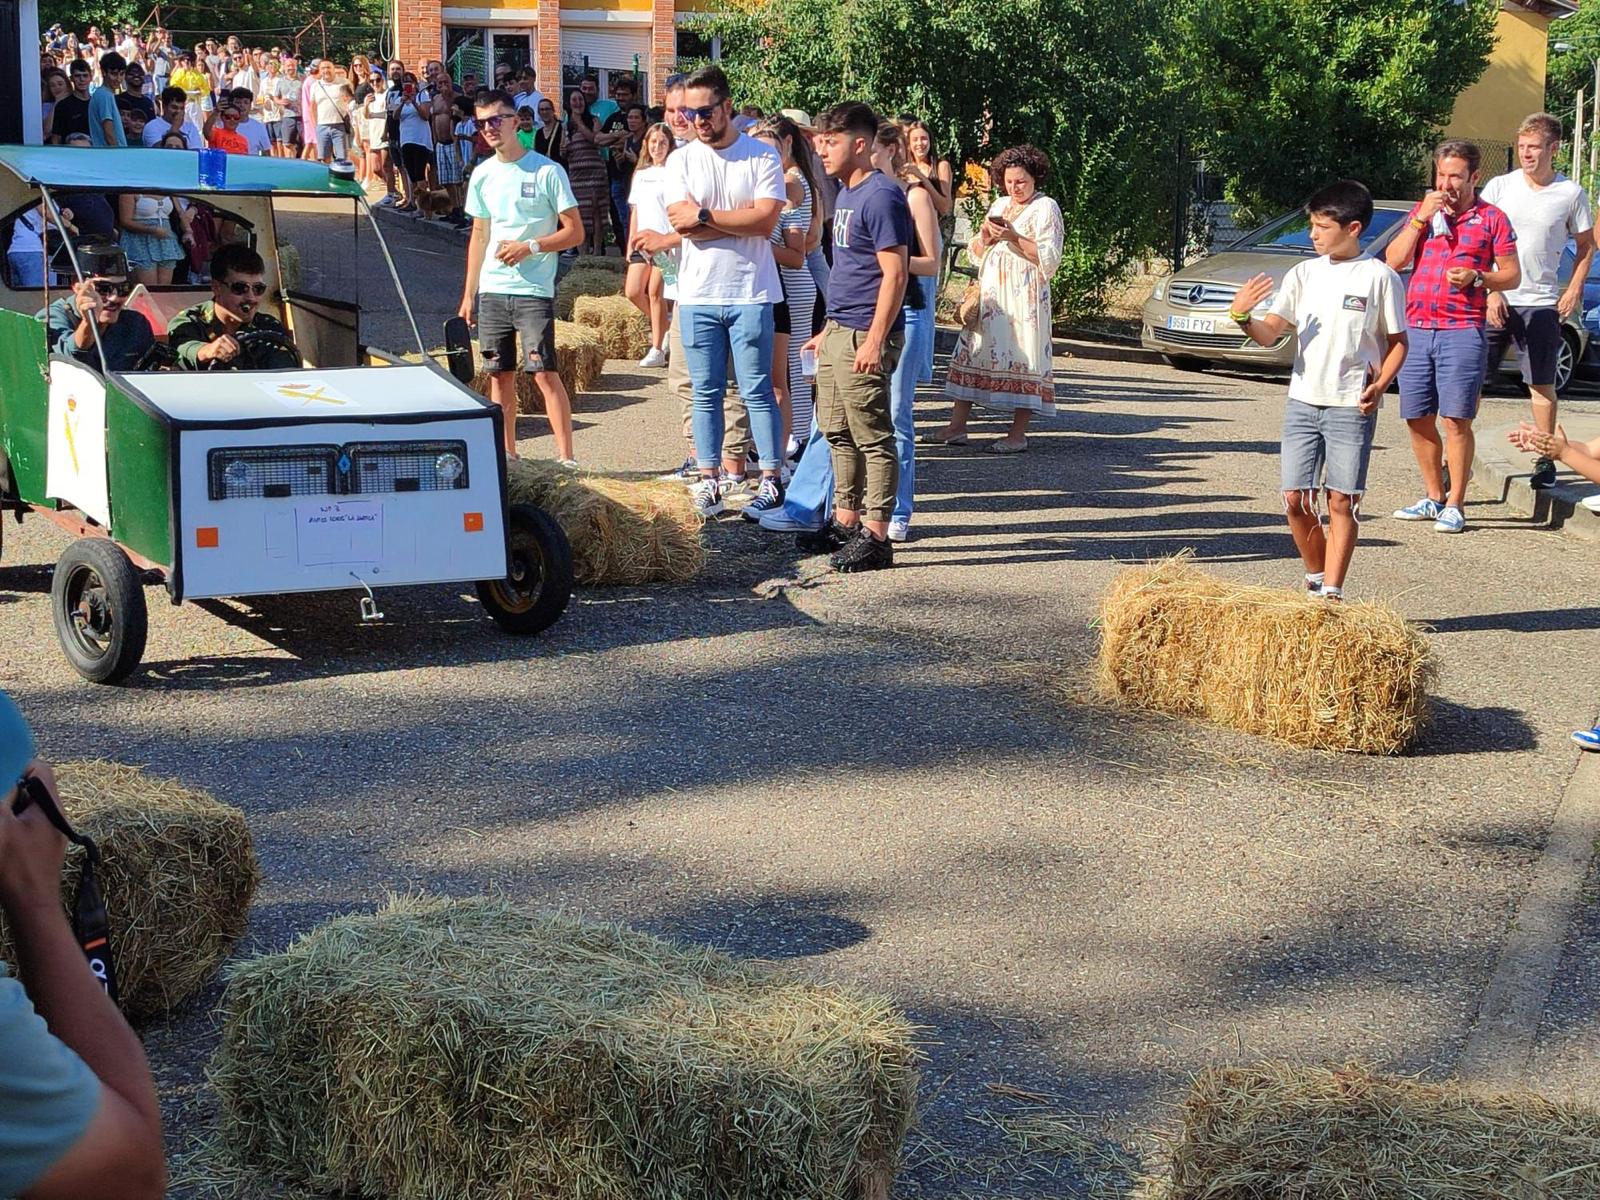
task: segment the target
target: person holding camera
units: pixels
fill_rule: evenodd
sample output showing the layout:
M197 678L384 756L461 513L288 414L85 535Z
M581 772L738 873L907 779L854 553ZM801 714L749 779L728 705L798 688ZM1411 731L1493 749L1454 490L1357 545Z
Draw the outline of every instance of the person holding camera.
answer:
M0 691L0 781L0 846L0 906L16 946L16 959L25 988L0 965L0 1195L40 1200L79 1200L83 1197L117 1197L121 1200L156 1200L165 1193L166 1177L159 1107L154 1083L140 1043L92 971L69 926L61 900L61 878L66 841L36 804L16 812L21 781L30 777L56 797L51 767L35 758L31 733L13 702Z

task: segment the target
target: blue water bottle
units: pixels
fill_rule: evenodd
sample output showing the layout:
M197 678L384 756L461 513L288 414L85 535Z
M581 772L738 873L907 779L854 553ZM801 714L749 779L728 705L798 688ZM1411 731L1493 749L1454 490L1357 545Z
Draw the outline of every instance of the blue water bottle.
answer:
M204 148L199 151L198 181L200 188L210 190L220 190L226 186L226 152L220 149Z

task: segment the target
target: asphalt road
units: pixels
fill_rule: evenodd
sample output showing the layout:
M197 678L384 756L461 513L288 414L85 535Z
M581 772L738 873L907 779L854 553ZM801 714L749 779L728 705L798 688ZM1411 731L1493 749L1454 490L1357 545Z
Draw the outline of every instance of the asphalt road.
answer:
M1387 761L1295 751L1226 731L1098 706L1089 693L1097 600L1123 563L1189 548L1210 570L1292 588L1300 575L1276 494L1281 383L1110 363L1059 361L1060 418L1041 424L1025 457L937 449L921 461L914 535L891 572L842 580L735 517L712 526L709 571L692 586L583 591L561 624L533 643L499 635L463 588L389 593L382 625L362 626L351 594L169 607L154 588L148 668L122 690L82 684L58 656L48 619L49 568L64 542L40 521L8 528L0 574L0 682L25 705L50 756L108 756L179 776L246 810L266 875L242 954L273 950L332 914L370 906L397 888L469 894L488 888L756 956L893 995L928 1032L924 1116L902 1188L908 1196L1067 1197L1083 1181L1082 1162L1012 1156L984 1116L1014 1109L1016 1087L1084 1117L1092 1134L1149 1154L1189 1073L1206 1063L1271 1056L1368 1059L1398 1070L1449 1073L1462 1049L1575 761L1565 732L1593 718L1594 547L1476 501L1467 535L1451 539L1385 515L1415 498L1415 475L1396 414L1384 413L1351 595L1384 597L1430 628L1441 666L1434 726L1412 754ZM655 374L614 362L599 391L578 401L577 453L587 467L638 472L681 458L676 409ZM1592 1094L1599 926L1592 883L1567 938L1529 1083ZM145 1032L178 1145L212 1109L199 1072L215 1041L215 988L193 1009ZM450 310L460 269L401 240L400 253L428 304ZM550 453L542 421L523 420L524 453ZM918 423L935 428L946 408L930 388Z

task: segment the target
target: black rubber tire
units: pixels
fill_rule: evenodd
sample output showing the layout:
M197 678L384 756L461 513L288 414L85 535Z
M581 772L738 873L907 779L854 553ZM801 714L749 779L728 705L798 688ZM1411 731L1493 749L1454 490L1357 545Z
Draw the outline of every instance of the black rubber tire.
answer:
M506 631L521 635L536 635L554 624L568 607L574 583L572 554L569 541L557 522L537 506L516 503L508 511L510 572L506 580L480 581L477 586L478 597L491 618Z
M52 620L66 659L82 677L91 682L110 684L122 682L139 666L147 643L148 617L142 581L127 555L109 539L90 537L77 539L63 552L54 570L51 592Z
M1554 388L1558 395L1563 394L1571 384L1576 375L1576 366L1579 357L1578 336L1570 329L1562 328L1562 346L1558 353Z
M1175 369L1188 372L1200 372L1208 370L1213 364L1208 360L1191 356L1183 355L1166 354L1164 356L1168 364Z

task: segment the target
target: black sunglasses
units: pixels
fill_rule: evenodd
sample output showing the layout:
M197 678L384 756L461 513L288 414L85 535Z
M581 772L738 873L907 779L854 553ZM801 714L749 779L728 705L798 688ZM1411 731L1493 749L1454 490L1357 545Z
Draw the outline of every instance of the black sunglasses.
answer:
M231 292L234 296L241 297L252 295L259 297L263 296L267 290L266 282L251 283L243 281L234 281L228 285Z
M494 130L498 130L505 121L517 119L510 116L501 114L484 117L479 120L479 124L488 129Z
M715 114L721 110L723 104L720 103L701 107L683 107L680 111L685 118L694 121L710 121Z
M94 284L96 292L103 298L126 297L130 295L134 287L130 282L124 281L120 283L106 280L97 280Z

